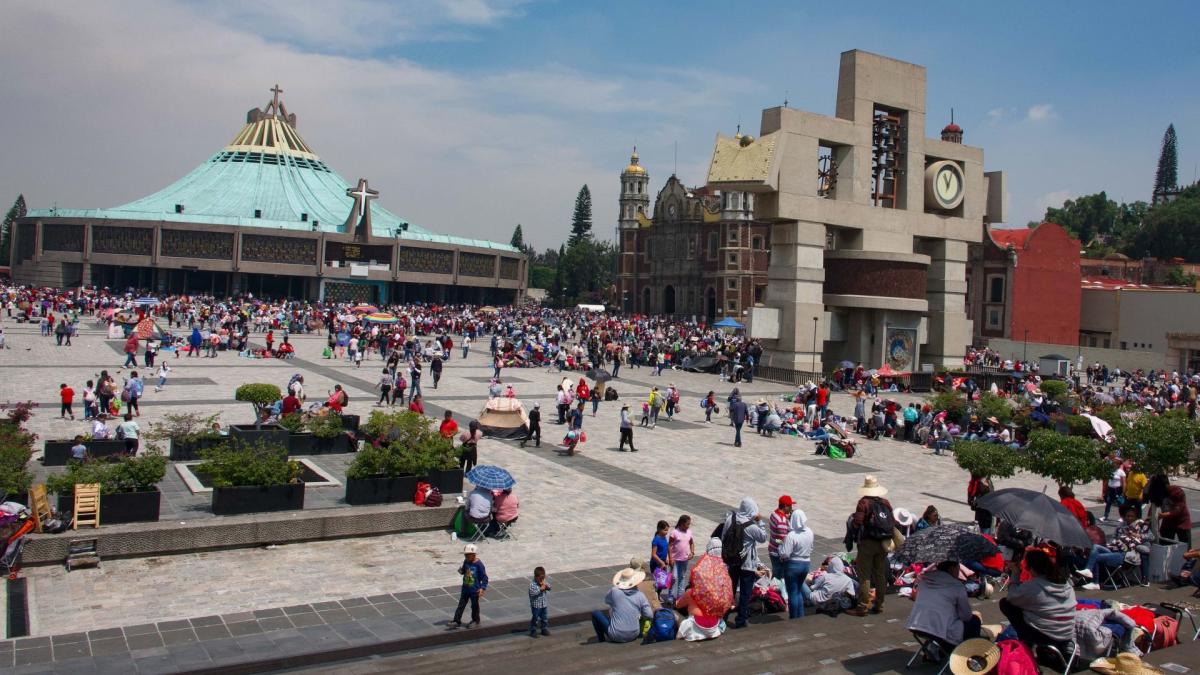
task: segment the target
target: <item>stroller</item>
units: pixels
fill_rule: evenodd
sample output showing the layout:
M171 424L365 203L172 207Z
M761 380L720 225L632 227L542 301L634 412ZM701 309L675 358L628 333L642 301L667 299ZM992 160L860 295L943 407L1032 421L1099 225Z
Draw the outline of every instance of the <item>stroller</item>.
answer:
M34 529L35 525L33 518L26 517L14 533L7 538L3 554L0 554L0 572L7 576L8 580L16 580L20 568L20 559L22 550L27 538L27 534Z

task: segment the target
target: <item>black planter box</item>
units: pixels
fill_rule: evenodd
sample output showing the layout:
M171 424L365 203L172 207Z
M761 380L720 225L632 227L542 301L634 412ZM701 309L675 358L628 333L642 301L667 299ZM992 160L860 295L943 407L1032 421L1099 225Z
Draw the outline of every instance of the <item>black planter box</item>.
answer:
M317 453L316 444L317 439L311 433L305 432L299 433L290 433L288 437L287 447L289 456L298 455L307 455Z
M347 479L346 486L346 502L352 505L358 505L388 503L399 503L413 500L419 478L415 476L397 476L356 479Z
M240 514L304 509L304 483L267 486L248 486L214 487L212 493L212 512L217 515L235 515Z
M199 438L192 441L183 441L172 438L170 443L169 454L169 459L175 461L188 461L200 459L200 451L206 449L214 447L229 440L227 436L218 438Z
M354 415L342 414L341 416L344 429L352 434L357 435L359 430L360 422L360 415Z
M71 458L70 450L76 443L72 440L45 440L43 462L44 466L65 466ZM83 441L90 456L94 458L105 457L125 453L125 445L123 440L108 439L102 440Z
M341 433L332 437L315 437L316 452L322 454L347 453L354 451L356 448L356 441L350 437L347 433Z
M258 427L251 425L229 425L231 439L238 443L254 444L260 441L287 447L289 432L284 428L274 424L265 424Z
M463 493L463 471L460 469L452 469L450 470L434 470L429 473L428 481L433 487L437 487L443 495L450 494Z
M156 489L148 492L122 492L102 494L100 500L100 525L144 522L158 522L160 512L161 492ZM58 507L60 512L72 512L74 507L74 493L58 495Z

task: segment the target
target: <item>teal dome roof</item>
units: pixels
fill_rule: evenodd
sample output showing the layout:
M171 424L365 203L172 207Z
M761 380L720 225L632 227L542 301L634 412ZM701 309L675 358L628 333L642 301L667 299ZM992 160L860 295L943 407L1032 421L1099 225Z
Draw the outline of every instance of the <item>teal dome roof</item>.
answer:
M262 109L248 111L246 124L229 145L177 181L153 194L116 207L101 209L39 209L28 212L31 217L144 220L245 226L308 231L343 232L356 201L346 193L353 186L324 163L298 135L295 114L288 114L275 88L275 98ZM510 245L481 240L441 235L412 224L374 202L370 203L372 236L434 242L515 251Z

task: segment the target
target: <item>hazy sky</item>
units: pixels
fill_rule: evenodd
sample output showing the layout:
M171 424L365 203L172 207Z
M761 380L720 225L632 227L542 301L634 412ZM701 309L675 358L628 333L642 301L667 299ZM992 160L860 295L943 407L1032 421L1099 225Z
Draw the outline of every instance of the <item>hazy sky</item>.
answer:
M539 249L565 240L576 191L585 182L593 192L596 235L610 239L615 224L618 176L635 141L656 192L673 170L673 147L678 143L678 174L689 185L702 182L716 132L757 131L760 111L788 99L792 107L832 115L840 51L861 48L928 67L928 135L936 136L954 106L967 143L985 148L985 168L1009 173L1009 222L1021 225L1067 197L1106 189L1117 200L1148 199L1163 130L1174 121L1180 142L1180 179L1191 183L1200 160L1199 3L1141 3L873 3L569 1L469 0L321 0L54 2L7 0L0 9L0 199L4 204L23 191L31 207L111 207L160 189L230 142L250 108L263 106L277 81L307 143L347 180L368 177L388 209L434 231L507 241L516 222Z

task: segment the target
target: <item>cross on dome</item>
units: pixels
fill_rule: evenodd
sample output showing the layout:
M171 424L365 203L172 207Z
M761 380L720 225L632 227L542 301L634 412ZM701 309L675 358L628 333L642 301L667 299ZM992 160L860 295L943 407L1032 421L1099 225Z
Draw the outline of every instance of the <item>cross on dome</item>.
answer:
M347 188L346 194L355 200L355 207L360 218L364 215L368 206L369 200L377 199L380 191L368 188L368 181L363 178L359 178L356 188Z
M273 98L272 105L277 108L279 104L279 96L283 91L276 82L274 87L269 90L274 94Z

